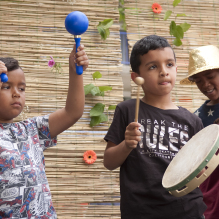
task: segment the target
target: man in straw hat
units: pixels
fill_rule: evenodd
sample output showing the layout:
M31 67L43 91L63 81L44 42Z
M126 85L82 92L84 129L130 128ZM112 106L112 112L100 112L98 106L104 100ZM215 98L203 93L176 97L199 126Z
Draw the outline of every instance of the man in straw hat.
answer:
M190 52L189 56L188 77L179 82L182 84L196 84L199 89L209 100L206 100L202 106L195 111L195 114L200 117L203 123L204 127L214 123L219 116L219 49L215 46L209 45L207 46L203 46L193 50ZM205 182L200 185L200 189L201 189L203 193L204 201L208 207L205 213L206 219L219 219L219 188L219 177L218 179L219 171L219 167L217 167L213 173L209 176Z

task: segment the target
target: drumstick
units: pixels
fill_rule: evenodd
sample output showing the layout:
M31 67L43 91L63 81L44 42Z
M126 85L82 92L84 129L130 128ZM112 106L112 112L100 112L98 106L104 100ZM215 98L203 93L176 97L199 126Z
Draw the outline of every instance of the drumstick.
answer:
M138 122L138 118L139 108L139 104L140 100L139 102L140 88L143 83L144 83L144 79L141 77L136 77L134 81L138 86L137 93L136 105L135 112L135 122Z

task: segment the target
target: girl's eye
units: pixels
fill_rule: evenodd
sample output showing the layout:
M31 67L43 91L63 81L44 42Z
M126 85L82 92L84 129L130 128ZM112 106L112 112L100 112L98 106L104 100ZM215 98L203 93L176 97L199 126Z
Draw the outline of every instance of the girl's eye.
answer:
M168 66L171 67L174 65L172 63L168 63Z
M25 91L25 88L20 88L21 91Z
M152 70L157 67L154 65L152 66L148 69Z
M4 86L3 84L2 89L9 89L11 87L9 86Z

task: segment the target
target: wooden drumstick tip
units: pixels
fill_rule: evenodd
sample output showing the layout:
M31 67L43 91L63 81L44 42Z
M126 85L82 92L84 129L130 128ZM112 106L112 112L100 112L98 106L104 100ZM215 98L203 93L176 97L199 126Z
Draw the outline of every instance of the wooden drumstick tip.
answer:
M140 101L139 100L140 90L140 86L144 83L144 79L141 77L136 77L134 80L134 82L138 85L137 96L136 102L135 115L135 122L138 122L138 117L139 109L139 105Z
M134 80L134 81L137 85L141 85L144 84L144 79L141 77L136 77Z

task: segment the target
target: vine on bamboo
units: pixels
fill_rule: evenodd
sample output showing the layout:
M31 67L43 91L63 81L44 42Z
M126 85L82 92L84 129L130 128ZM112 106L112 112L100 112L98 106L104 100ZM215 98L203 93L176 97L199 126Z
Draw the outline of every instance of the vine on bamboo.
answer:
M50 55L50 60L48 62L48 66L53 69L50 71L54 72L52 71L55 70L57 74L58 73L62 73L62 68L60 63L56 62L55 61L53 57L51 56Z
M99 33L100 34L102 39L105 40L106 40L106 38L110 35L110 31L109 28L111 27L113 23L113 19L106 19L100 22L99 23L97 27L97 29Z
M91 119L90 123L90 127L92 127L101 123L104 122L108 121L108 111L110 110L114 110L116 106L114 105L110 105L107 110L107 115L104 113L106 105L102 103L96 103L92 109L90 111L90 115ZM84 86L84 89L85 95L91 94L93 96L100 96L104 97L106 91L111 91L113 87L109 86L97 86L91 83L89 84ZM92 76L94 81L102 77L102 74L98 71L92 74Z
M184 35L185 32L188 31L191 26L191 25L185 22L181 24L176 25L176 18L179 17L183 17L187 16L186 14L182 13L178 14L175 14L175 16L174 20L172 20L169 26L169 31L170 35L174 37L173 44L176 46L180 46L182 45L182 41L181 40L183 39ZM155 3L152 5L152 9L154 13L161 13L162 9L161 5L157 4L159 3ZM168 10L165 12L164 19L165 21L169 19L170 16L174 14L173 10ZM174 9L181 1L182 0L180 0L174 0L172 4Z

